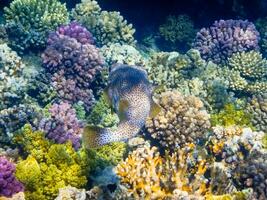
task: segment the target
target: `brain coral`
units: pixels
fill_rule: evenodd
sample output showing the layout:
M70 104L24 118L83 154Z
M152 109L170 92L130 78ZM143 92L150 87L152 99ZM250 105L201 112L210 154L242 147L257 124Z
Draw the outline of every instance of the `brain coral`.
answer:
M199 50L203 58L207 60L211 60L216 63L224 63L228 57L230 57L233 53L254 50L258 50L259 34L255 27L253 23L247 21L239 20L221 20L215 21L212 26L208 28L202 28L197 34L194 42L193 43L193 47Z
M59 25L67 23L68 19L68 14L67 9L65 5L56 0L41 0L43 1L35 0L15 0L11 2L10 6L5 8L5 16L7 31L10 39L11 45L15 48L20 52L26 50L33 49L37 49L45 46L46 41L49 31L53 30Z
M184 96L178 92L175 91L171 92L166 92L161 94L158 100L159 105L162 107L162 111L154 118L149 118L146 123L146 129L150 136L155 139L160 143L162 147L170 149L174 149L176 147L180 147L186 145L184 144L195 142L199 138L201 138L206 131L210 128L210 117L208 113L204 110L202 101L198 98L193 96Z
M96 45L101 46L106 45L112 43L116 43L134 45L135 41L133 35L135 31L132 24L128 24L126 20L121 16L119 12L112 12L102 11L96 1L92 0L85 0L78 4L72 11L72 17L80 23L82 24L92 33L96 40Z
M50 107L49 112L51 116L48 118L42 119L39 125L40 130L42 130L46 133L46 137L56 142L61 144L66 142L71 141L73 146L76 150L80 147L80 138L82 130L83 127L81 122L77 119L76 115L75 110L71 108L70 104L61 102L63 103L58 104L54 104Z
M16 169L15 170L15 165L7 160L8 159L4 157L0 157L0 199L1 197L2 196L7 197L11 197L12 195L22 191L24 190L23 185L15 178L14 174Z

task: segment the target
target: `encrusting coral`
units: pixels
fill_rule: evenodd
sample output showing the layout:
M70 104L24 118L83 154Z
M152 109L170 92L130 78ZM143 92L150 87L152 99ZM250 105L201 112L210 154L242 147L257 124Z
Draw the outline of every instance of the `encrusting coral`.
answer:
M135 40L133 36L135 30L132 25L133 24L128 24L126 20L121 16L119 12L115 12L102 11L97 2L93 0L84 0L79 4L72 10L72 17L80 23L84 25L92 33L96 40L96 44L99 46L107 45L111 43L116 43L133 45L135 44Z
M259 34L255 27L253 23L245 20L221 20L215 21L212 26L208 28L202 28L197 34L194 42L193 43L193 47L200 51L202 57L206 60L211 60L218 64L225 63L228 57L229 57L234 53L253 50L258 50L259 48L258 44L260 39Z
M24 189L23 185L18 181L14 175L16 169L14 164L8 161L8 159L4 157L0 156L0 200L2 196L7 197L12 197L12 195L17 193L23 191Z
M44 134L40 131L33 131L29 125L26 125L22 131L22 133L17 135L14 139L14 141L21 146L28 159L20 161L17 165L16 176L25 186L25 190L26 198L35 200L46 199L53 199L57 196L59 188L62 188L69 185L77 188L84 187L87 181L85 174L87 169L84 158L73 149L71 143L63 144L52 144L51 142L44 138Z
M40 121L39 128L41 130L46 134L46 137L60 144L70 141L76 150L81 146L80 142L81 136L81 134L83 130L83 126L82 122L77 119L75 110L71 107L71 105L67 103L62 102L58 104L54 103L49 109L50 118L45 118Z
M163 108L161 112L154 118L148 118L145 126L149 136L155 139L160 143L162 147L172 150L177 147L181 147L187 144L194 142L199 138L203 137L204 133L210 128L210 116L204 108L202 102L199 98L192 96L185 96L180 93L176 91L171 92L166 92L161 94L158 100L159 105Z
M10 6L5 8L5 16L6 24L5 24L11 45L20 52L27 50L35 50L44 48L46 43L46 38L50 31L54 30L58 25L64 24L68 22L68 12L66 6L59 1L55 0L45 0L41 1L37 0L15 0L11 2Z

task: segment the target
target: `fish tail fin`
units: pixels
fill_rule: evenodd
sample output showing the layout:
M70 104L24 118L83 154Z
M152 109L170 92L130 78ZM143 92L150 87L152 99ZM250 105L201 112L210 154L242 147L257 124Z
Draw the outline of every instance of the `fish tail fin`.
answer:
M100 146L104 145L110 142L112 142L110 137L108 137L108 131L107 129L88 125L88 126L85 127L83 131L82 138L84 145L87 149L92 148L96 148Z

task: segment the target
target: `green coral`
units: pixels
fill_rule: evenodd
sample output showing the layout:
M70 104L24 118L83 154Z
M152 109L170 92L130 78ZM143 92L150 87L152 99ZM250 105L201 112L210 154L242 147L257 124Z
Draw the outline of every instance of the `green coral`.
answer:
M57 0L15 0L11 2L10 7L4 7L4 13L6 24L7 31L9 36L11 45L15 48L20 52L31 49L38 49L44 47L49 31L53 30L60 25L68 22L68 12L66 6Z
M236 91L240 91L248 93L258 93L263 92L267 90L267 61L259 52L253 51L248 52L234 53L228 60L228 65L225 69L225 76L228 80L230 89Z
M130 45L134 45L136 41L133 36L135 32L135 30L132 25L133 24L128 24L126 20L121 16L119 12L114 12L102 11L96 1L92 0L84 0L79 4L72 10L72 18L84 25L94 36L96 40L97 46L101 46L113 43L126 44Z
M100 98L96 104L94 106L87 119L87 123L93 125L95 125L101 127L114 127L119 121L118 116L114 113L113 113L111 108L109 104L106 100L103 94L102 94Z
M263 146L266 150L267 148L267 134L266 132L262 140Z
M181 44L188 47L192 42L194 38L196 31L195 31L193 22L188 15L180 15L178 16L168 16L165 23L159 27L159 32L162 37L167 41L171 43L176 46Z
M105 162L109 165L116 165L123 160L124 155L126 154L127 148L127 147L126 143L122 142L113 142L113 143L106 145L103 146L96 149L95 148L96 155L102 159Z
M87 180L85 175L87 171L87 158L83 157L73 149L71 143L63 144L54 144L44 138L44 134L39 131L33 131L30 125L25 125L25 126L21 134L19 134L14 138L14 142L20 145L27 156L26 160L20 161L17 165L16 176L26 187L25 193L27 198L33 200L38 199L54 199L57 195L60 188L70 185L74 187L80 188L86 185Z
M235 105L231 104L227 104L223 107L225 108L219 112L219 113L211 115L211 122L212 126L220 125L225 126L237 125L240 126L247 126L252 127L251 122L251 116L242 109L237 108Z

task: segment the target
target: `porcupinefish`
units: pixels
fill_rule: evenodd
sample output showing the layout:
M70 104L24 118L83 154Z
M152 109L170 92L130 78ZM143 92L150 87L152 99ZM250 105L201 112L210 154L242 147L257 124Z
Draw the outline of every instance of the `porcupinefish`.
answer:
M112 68L108 80L108 85L104 92L107 99L119 117L120 121L116 129L112 130L108 128L102 128L90 126L85 126L83 133L83 141L86 148L92 148L104 145L113 142L120 141L124 141L137 135L145 124L145 122L148 116L152 117L157 115L160 111L160 106L155 103L152 98L155 87L148 81L147 72L142 68L137 66L121 65L117 65Z

